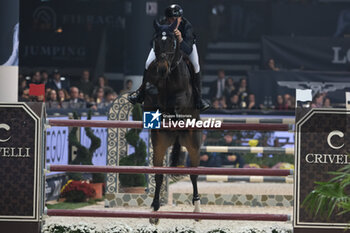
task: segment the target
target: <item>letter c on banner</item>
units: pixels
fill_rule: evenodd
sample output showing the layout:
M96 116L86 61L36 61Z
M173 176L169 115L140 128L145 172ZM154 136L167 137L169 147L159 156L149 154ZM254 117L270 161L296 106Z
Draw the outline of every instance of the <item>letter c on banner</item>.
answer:
M10 126L6 124L0 124L0 129L6 129L4 130L9 131L10 130ZM6 142L12 137L10 136L9 138L5 139L4 140L0 139L0 142Z
M343 147L344 146L344 142L341 146L335 146L331 143L331 139L333 136L337 136L341 138L345 137L344 136L344 133L338 130L335 130L333 131L329 134L327 138L327 142L330 147L334 149L339 149Z

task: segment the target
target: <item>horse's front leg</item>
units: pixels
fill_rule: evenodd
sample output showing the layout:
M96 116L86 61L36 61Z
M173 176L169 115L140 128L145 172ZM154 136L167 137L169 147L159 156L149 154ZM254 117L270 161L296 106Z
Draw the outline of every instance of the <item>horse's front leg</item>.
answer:
M167 148L167 146L165 144L161 143L158 142L160 141L153 141L153 137L152 139L153 145L154 149L153 162L153 166L155 167L159 167L163 166L164 158ZM151 205L152 208L153 206L154 211L157 211L160 207L160 192L163 180L163 174L156 174L155 176L155 180L156 184L154 196L153 201Z
M153 166L158 167L159 167L163 166L164 158L166 151L169 146L169 137L167 137L163 135L158 131L154 131L156 132L152 132L152 142L154 151L153 160ZM163 174L156 174L155 177L156 184L154 196L151 206L155 212L156 211L159 210L160 206L160 192L163 180ZM150 219L150 223L154 224L158 224L159 220L160 219Z
M192 204L195 206L194 211L195 212L200 212L200 197L198 193L197 182L198 175L190 175L191 180L193 187L193 195Z
M160 206L160 190L162 185L163 179L163 174L156 174L155 176L156 186L153 201L151 205L152 208L153 206L154 211L155 211L159 210ZM154 165L157 166L161 166L159 165Z

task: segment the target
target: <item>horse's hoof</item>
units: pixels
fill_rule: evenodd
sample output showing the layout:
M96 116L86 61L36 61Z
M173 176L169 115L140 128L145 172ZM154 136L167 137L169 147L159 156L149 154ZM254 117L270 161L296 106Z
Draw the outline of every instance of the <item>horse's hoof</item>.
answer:
M150 224L154 225L158 225L159 223L159 219L157 218L150 218L149 220Z
M196 222L201 222L201 219L195 219Z
M160 202L158 201L153 201L151 205L151 208L152 206L154 211L158 211L160 207Z

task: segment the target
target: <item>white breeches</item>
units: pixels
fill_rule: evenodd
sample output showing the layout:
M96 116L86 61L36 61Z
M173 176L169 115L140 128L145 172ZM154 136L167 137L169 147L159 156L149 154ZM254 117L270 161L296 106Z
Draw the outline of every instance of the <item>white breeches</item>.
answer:
M189 56L189 58L194 67L195 73L196 73L200 72L199 59L197 49L195 44L193 44L193 48L192 52ZM153 48L152 48L150 52L146 61L145 68L147 70L149 66L156 58Z

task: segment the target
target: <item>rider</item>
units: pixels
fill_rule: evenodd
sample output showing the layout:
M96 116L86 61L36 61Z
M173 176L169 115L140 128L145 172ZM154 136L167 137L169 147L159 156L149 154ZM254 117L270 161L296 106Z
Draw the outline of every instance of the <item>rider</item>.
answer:
M193 91L195 102L196 107L202 111L207 110L210 106L207 102L202 99L201 94L201 82L199 60L196 46L195 41L195 36L193 32L193 28L191 24L187 19L183 17L183 9L178 4L174 4L167 7L165 11L165 18L161 20L160 24L172 24L176 19L178 22L176 29L175 27L174 33L178 40L180 44L180 48L189 58L194 67L195 72L192 83ZM145 91L146 84L145 75L150 64L154 61L156 57L153 48L152 48L147 59L144 72L142 84L136 92L135 91L136 95L129 95L129 101L133 104L142 103L144 99Z

